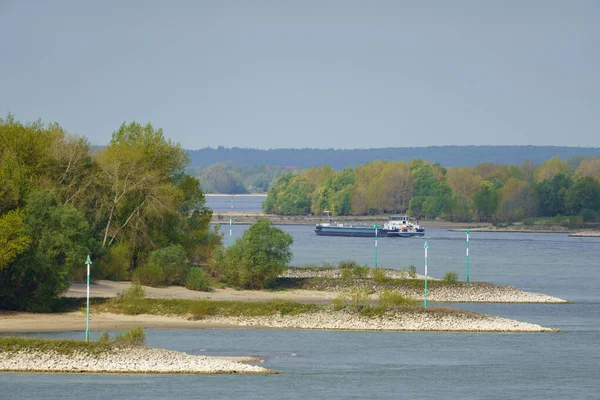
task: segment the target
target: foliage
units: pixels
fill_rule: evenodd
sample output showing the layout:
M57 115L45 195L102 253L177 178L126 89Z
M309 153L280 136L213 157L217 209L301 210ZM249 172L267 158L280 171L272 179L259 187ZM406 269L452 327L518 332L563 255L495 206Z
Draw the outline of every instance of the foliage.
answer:
M137 280L144 285L155 287L165 286L165 276L164 271L158 264L154 263L148 263L136 269L133 276Z
M347 292L346 295L349 300L350 307L354 312L358 313L371 306L371 297L368 289L363 287L355 287Z
M87 222L81 213L72 207L58 204L55 191L35 191L29 197L24 212L24 234L31 239L31 244L8 265L0 271L0 307L38 311L48 311L64 291L68 289L72 270L82 264L91 244L91 233Z
M343 309L346 305L346 299L344 295L338 295L337 297L331 300L331 304L333 308L335 311L339 311Z
M277 299L266 302L229 301L195 300L169 299L157 299L153 298L139 299L128 297L120 297L107 300L103 303L94 305L94 310L99 312L108 311L121 314L132 315L148 314L153 315L168 315L187 316L193 319L200 319L210 316L217 315L229 317L246 316L297 315L320 309L321 305L300 303Z
M98 340L98 343L110 343L111 341L108 331L107 333L106 331L102 333Z
M185 287L191 290L201 291L205 291L207 292L212 290L212 283L208 275L200 268L195 267L191 268L186 279L185 283Z
M389 280L384 269L380 268L374 268L372 272L372 278L374 282L379 283L384 283Z
M122 332L118 333L115 337L114 342L117 346L143 346L145 343L146 337L145 333L141 327L134 327L123 333Z
M378 306L384 308L395 307L412 306L416 305L416 300L403 296L399 293L390 289L386 289L378 296Z
M87 139L69 134L56 124L44 125L40 122L21 124L10 115L0 123L0 306L17 309L50 310L58 297L68 286L70 279L82 279L87 271L83 261L88 253L94 261L92 272L93 278L128 279L138 267L147 263L153 251L178 245L194 265L207 263L213 249L221 244L221 235L210 227L212 212L206 205L199 181L184 172L187 161L187 155L180 146L165 138L161 129L156 129L149 124L125 123L114 133L108 146L92 152ZM166 280L183 282L188 273L171 275L167 266Z
M152 266L155 270L160 268L163 272L163 283L166 285L182 285L185 281L190 269L185 250L181 245L171 245L167 247L153 251L150 256L147 266Z
M448 271L444 274L443 281L450 283L452 283L457 282L458 278L458 275L456 271Z
M410 265L410 267L408 269L408 274L411 279L415 279L416 277L416 267L414 265Z
M234 245L226 250L219 262L219 278L224 279L229 285L251 289L260 289L269 285L285 270L292 258L291 246L293 242L293 237L275 226L267 219L259 219L245 231L242 237L236 241Z

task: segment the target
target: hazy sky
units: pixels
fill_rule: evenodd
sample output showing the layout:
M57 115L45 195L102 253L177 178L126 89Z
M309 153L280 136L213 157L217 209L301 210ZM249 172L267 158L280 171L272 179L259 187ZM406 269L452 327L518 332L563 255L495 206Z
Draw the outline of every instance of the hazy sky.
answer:
M0 0L0 117L12 112L21 121L57 122L71 132L88 137L93 144L105 144L123 121L149 122L164 129L165 135L189 149L213 146L267 148L297 147L338 148L482 144L515 144L589 146L600 147L600 0L406 1L311 1L259 0L165 1Z

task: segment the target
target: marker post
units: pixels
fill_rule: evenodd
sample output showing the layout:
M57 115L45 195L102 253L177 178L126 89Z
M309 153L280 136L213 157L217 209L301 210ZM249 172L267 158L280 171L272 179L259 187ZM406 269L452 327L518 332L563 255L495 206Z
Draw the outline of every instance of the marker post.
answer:
M428 293L429 295L428 286L428 272L427 267L428 267L427 263L428 259L428 244L426 241L424 245L425 261L425 265L424 272L425 270L424 287L424 308L428 308Z
M89 342L90 331L89 327L90 313L90 268L91 262L90 257L88 254L85 264L86 262L87 268L87 305L86 310L87 308L86 317L86 337L85 342Z
M466 233L466 275L466 279L465 277L466 282L469 282L469 236L470 232L467 228Z
M229 247L232 247L232 218L233 217L229 216Z
M378 264L378 225L376 224L374 225L375 231L375 239L374 258L374 267L377 268Z

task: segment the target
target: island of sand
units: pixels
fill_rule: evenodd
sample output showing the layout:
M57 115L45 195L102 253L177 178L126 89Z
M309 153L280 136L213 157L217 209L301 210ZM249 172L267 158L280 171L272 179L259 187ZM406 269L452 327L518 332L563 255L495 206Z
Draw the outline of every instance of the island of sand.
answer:
M35 339L0 338L0 372L42 372L71 373L117 373L172 374L271 374L276 372L257 365L244 364L247 362L258 362L258 359L249 357L218 357L195 355L162 349L137 346L123 347L107 346L97 343L86 344L82 342ZM70 344L73 348L65 350L64 343Z

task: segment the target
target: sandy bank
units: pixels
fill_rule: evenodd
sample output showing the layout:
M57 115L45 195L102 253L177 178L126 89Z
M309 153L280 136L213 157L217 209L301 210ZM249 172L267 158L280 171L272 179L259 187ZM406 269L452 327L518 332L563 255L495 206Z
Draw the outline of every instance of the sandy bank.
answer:
M185 353L161 349L140 347L114 349L98 354L79 353L69 354L61 354L54 351L24 350L13 352L0 352L0 371L21 372L121 373L187 374L266 374L275 372L262 367L254 365L249 365L227 358L193 355Z
M422 300L423 296L423 289L419 287L396 286L387 284L378 284L369 279L352 281L345 281L341 279L331 279L307 283L309 289L298 289L271 291L267 290L237 290L230 288L216 289L212 292L201 292L189 290L183 287L155 288L144 286L148 298L186 299L207 299L223 301L241 301L258 302L279 299L305 303L328 303L342 292L356 286L367 287L373 295L373 299L377 300L377 294L382 292L386 289L392 289L407 297ZM433 302L471 302L494 303L568 303L567 300L539 293L529 292L510 286L501 286L485 283L468 283L458 282L453 285L430 288L429 300ZM90 296L95 297L102 297L106 298L115 297L120 293L130 288L131 282L117 282L101 280L90 286ZM339 269L323 270L312 270L300 268L290 268L283 277L290 278L300 278L323 277L338 278L340 274ZM86 296L86 285L81 283L74 283L64 296L82 298ZM399 270L386 270L387 276L391 278L407 278L407 272ZM423 279L422 275L417 274L416 279Z
M569 234L569 236L574 237L600 237L600 231L578 231L580 232L576 232Z

